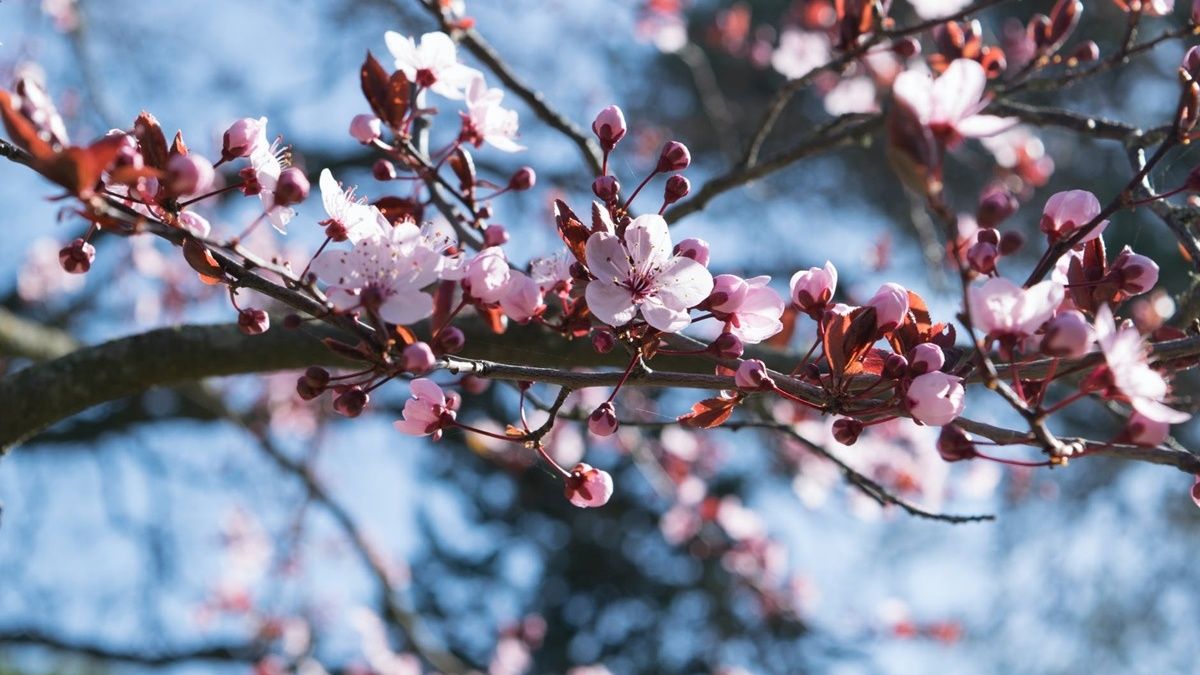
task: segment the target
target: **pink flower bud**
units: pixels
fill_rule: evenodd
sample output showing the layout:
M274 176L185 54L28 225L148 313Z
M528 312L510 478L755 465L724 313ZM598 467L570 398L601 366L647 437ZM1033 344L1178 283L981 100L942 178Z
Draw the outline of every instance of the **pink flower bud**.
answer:
M497 224L490 224L485 228L484 235L484 242L486 247L501 246L509 241L509 236L507 230L503 225Z
M976 213L976 219L979 226L985 228L994 228L1014 213L1019 207L1019 201L1007 188L999 185L993 185L981 194Z
M564 493L567 499L574 505L581 508L599 507L605 505L610 499L613 493L613 482L611 476L605 471L596 469L585 463L580 463L575 466L565 481Z
M1170 427L1168 423L1151 419L1135 411L1130 417L1125 428L1125 433L1131 442L1137 445L1149 447L1155 447L1164 443L1169 435Z
M735 385L741 389L753 391L768 388L773 388L774 384L768 373L765 365L761 360L751 359L741 362L735 373Z
M1125 246L1112 264L1109 272L1120 284L1121 291L1129 295L1137 295L1151 290L1157 282L1159 277L1159 267L1154 261L1147 257L1133 252L1129 246Z
M195 237L200 238L207 237L211 230L211 225L205 218L191 211L185 211L179 214L177 221L179 227Z
M686 177L676 174L668 178L665 185L664 192L664 205L669 205L673 204L687 195L690 191L690 182Z
M531 167L525 166L517 170L510 178L508 185L508 189L514 191L523 191L531 189L536 183L536 173Z
M343 416L350 418L358 417L362 413L369 402L369 394L360 387L356 385L348 388L334 399L333 406L334 410Z
M853 418L843 418L838 419L833 423L832 430L833 436L836 441L843 445L850 446L855 444L863 430L864 426L861 421Z
M1046 203L1040 223L1040 228L1047 236L1050 241L1054 242L1068 237L1077 230L1087 224L1101 213L1101 206L1095 195L1085 190L1072 190L1054 194ZM1107 225L1107 221L1103 221L1091 231L1080 243L1097 238Z
M893 42L892 49L895 54L903 59L911 58L921 53L921 44L917 39L910 37L904 37Z
M709 245L705 240L696 238L687 238L679 242L674 248L674 254L692 259L706 267L709 263L710 253Z
M967 250L967 262L971 269L981 274L989 274L995 270L995 265L999 255L998 247L994 244L978 241Z
M168 189L175 194L180 196L193 195L208 191L212 186L215 176L213 165L206 159L194 154L172 156L167 165L165 183Z
M740 358L744 352L744 346L741 339L731 333L726 332L721 334L714 340L710 346L710 350L719 358L728 359L733 359Z
M82 274L89 271L95 256L95 247L81 238L77 238L59 251L59 263L63 270L72 274Z
M944 461L953 462L975 458L977 452L973 440L968 433L953 425L944 425L940 433L937 443L937 450Z
M309 194L310 188L310 183L302 171L295 167L289 167L281 172L275 191L275 201L276 205L284 207L303 202Z
M419 341L405 347L402 353L404 370L414 374L421 375L432 369L436 362L436 358L430 346L425 342Z
M812 267L808 270L795 273L790 280L791 300L797 307L815 318L821 316L836 291L837 281L837 270L828 260L823 268Z
M620 190L620 185L615 176L609 175L597 177L593 182L592 189L594 194L600 199L605 202L612 202L616 200Z
M965 391L961 378L936 371L917 376L911 383L906 394L906 402L913 419L931 426L944 426L958 417L965 407Z
M588 428L590 432L598 436L606 437L611 435L617 431L619 422L616 416L615 409L611 402L604 402L591 413L588 418Z
M240 331L247 335L257 335L266 332L270 326L270 321L269 316L264 310L251 308L247 308L239 311L238 318L238 326Z
M943 351L938 345L931 343L922 343L913 348L910 352L910 362L909 373L916 376L931 372L940 371L945 363L945 356Z
M360 114L355 116L352 120L349 128L349 132L352 137L362 144L369 145L381 137L382 133L382 121L374 115L368 114Z
M513 271L510 275L499 302L502 309L507 316L514 321L522 323L527 322L544 310L543 295L537 282L525 274Z
M1013 230L1004 233L1001 237L999 244L999 251L1002 256L1006 256L1013 255L1021 249L1025 242L1025 236L1018 231Z
M677 141L669 141L664 146L661 152L656 168L656 172L661 173L684 170L689 166L691 161L690 152L685 145Z
M1190 17L1191 24L1200 24L1200 0L1193 0L1193 2ZM1200 485L1200 476L1197 480Z
M268 145L266 134L266 118L255 119L244 118L234 123L225 133L223 138L222 159L226 161L241 157L248 157L257 151L267 149Z
M881 374L884 378L893 379L897 379L904 375L908 370L910 365L908 359L901 355L892 353L887 356L881 370Z
M731 274L722 274L713 278L713 290L707 301L708 307L715 312L730 314L737 312L745 300L750 288L749 284L742 278Z
M466 337L462 330L454 326L449 326L442 329L437 337L435 348L443 354L454 354L460 352L465 346Z
M1094 333L1091 325L1083 314L1076 310L1067 310L1060 313L1046 325L1045 331L1041 344L1041 351L1050 356L1057 357L1076 358L1082 356L1088 352L1094 339Z
M612 332L606 329L600 329L593 332L591 338L592 344L597 353L604 354L609 353L616 345L616 339Z
M592 130L597 137L604 152L610 152L625 135L627 131L626 122L622 111L617 105L610 105L599 112L592 124Z
M904 287L894 283L884 283L874 296L867 302L865 306L874 307L876 314L876 324L879 332L884 333L892 331L904 321L909 309L908 292Z
M381 158L374 163L372 167L372 174L375 179L379 181L392 181L398 176L395 165L391 161Z

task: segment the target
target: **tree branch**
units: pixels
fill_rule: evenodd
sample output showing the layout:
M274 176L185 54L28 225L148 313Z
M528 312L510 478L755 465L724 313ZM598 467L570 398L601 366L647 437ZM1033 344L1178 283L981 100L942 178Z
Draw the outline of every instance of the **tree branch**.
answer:
M261 658L266 652L261 646L253 644L229 645L212 645L189 649L159 650L148 649L142 650L113 648L97 643L69 639L34 630L19 630L8 632L0 632L0 645L43 647L66 653L70 653L98 660L122 662L152 667L161 667L193 662L221 662L252 663Z

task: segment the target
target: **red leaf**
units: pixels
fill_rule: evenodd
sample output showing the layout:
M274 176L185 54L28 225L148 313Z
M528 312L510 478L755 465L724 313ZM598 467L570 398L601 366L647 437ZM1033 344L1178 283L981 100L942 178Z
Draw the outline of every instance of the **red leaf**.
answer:
M500 334L504 332L507 324L505 316L501 308L497 307L486 307L488 308L477 307L477 311L491 330L496 334Z
M223 271L211 252L195 239L187 238L183 244L183 252L186 261L199 275L202 282L208 285L213 285L221 283L224 277Z
M863 367L861 361L863 357L876 340L876 321L874 307L859 307L847 315L837 315L827 324L824 338L825 355L833 375L837 377L861 372Z
M165 170L169 156L169 152L163 131L154 116L144 110L135 120L133 134L138 141L146 165L161 170Z
M361 87L364 95L374 114L395 131L402 126L409 108L410 84L403 72L397 71L389 76L387 72L369 51L360 71Z
M37 162L34 167L46 177L69 191L80 199L87 199L92 196L104 170L112 163L124 142L120 136L106 136L87 147L72 146L44 161Z
M45 160L52 157L55 153L51 145L40 136L35 125L14 107L11 94L4 90L0 90L0 116L7 132L13 143L30 154L36 160Z
M177 131L169 151L169 155L172 156L178 155L187 156L189 151L183 139L181 131Z
M410 220L415 223L421 223L424 219L424 206L417 200L410 198L395 196L385 196L374 202L373 206L377 207L394 226L405 220Z
M554 211L556 223L560 236L576 259L582 264L586 265L585 250L586 242L591 233L588 229L566 203L561 200L554 200Z
M447 162L460 182L460 187L464 192L469 194L473 191L476 184L476 171L473 159L471 155L465 148L458 147L450 157Z
M695 428L706 429L717 427L727 420L736 406L740 403L741 398L709 398L694 404L690 412L678 417L678 421L683 425Z

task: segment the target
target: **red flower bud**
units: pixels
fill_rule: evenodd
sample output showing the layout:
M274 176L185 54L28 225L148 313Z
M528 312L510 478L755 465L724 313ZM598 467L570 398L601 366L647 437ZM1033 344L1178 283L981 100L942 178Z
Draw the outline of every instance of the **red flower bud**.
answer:
M465 345L466 337L462 330L454 326L450 326L441 330L437 338L435 348L442 353L447 354L455 354L462 350Z
M592 185L593 193L600 199L605 202L612 202L616 200L620 190L620 185L615 176L609 175L596 178Z
M59 251L59 257L60 265L64 271L73 274L82 274L89 271L95 256L95 247L81 238L77 238Z
M168 161L165 180L166 187L176 195L192 195L207 191L211 188L215 177L215 172L212 164L204 158L194 154L187 155L175 155Z
M601 329L593 332L591 338L592 345L596 352L602 354L608 353L616 346L616 339L612 332L608 330Z
M733 359L740 358L744 352L744 346L741 339L731 333L722 333L712 342L709 348L718 358Z
M903 59L911 58L921 53L921 44L917 39L910 37L906 37L895 41L892 45L893 52Z
M264 310L251 308L247 308L239 311L238 318L238 326L240 331L247 335L257 335L266 332L270 326L270 321L269 316Z
M954 425L947 425L942 427L937 443L938 452L944 461L951 462L972 459L977 455L975 445L969 434Z
M397 172L395 166L391 161L381 158L374 163L372 167L372 174L375 179L379 181L387 181L394 180L397 176Z
M990 274L995 268L995 263L999 256L999 252L998 247L994 244L981 241L978 241L969 248L967 252L967 261L971 269L981 274Z
M690 152L685 145L677 141L669 141L663 146L656 168L656 172L661 173L684 170L689 166L691 161Z
M1007 256L1012 255L1019 251L1023 246L1025 239L1024 235L1017 231L1007 231L1002 236L999 245L999 251L1002 256Z
M858 439L863 430L864 426L862 422L856 419L850 418L839 418L833 424L833 436L836 441L844 445L849 446L853 445Z
M369 402L369 394L360 387L356 385L348 388L334 399L333 406L335 411L344 416L350 418L359 417Z
M1019 201L1008 189L1001 186L994 186L981 194L976 213L976 219L980 227L989 228L994 228L1014 213L1019 207Z
M686 196L690 191L690 183L686 177L676 174L668 178L664 190L664 205L671 205Z
M536 184L536 172L530 167L526 166L519 169L512 175L508 184L508 189L514 191L523 191L531 189Z
M590 432L596 435L604 437L609 436L616 432L619 426L614 407L611 402L604 402L591 413L588 418L588 427Z

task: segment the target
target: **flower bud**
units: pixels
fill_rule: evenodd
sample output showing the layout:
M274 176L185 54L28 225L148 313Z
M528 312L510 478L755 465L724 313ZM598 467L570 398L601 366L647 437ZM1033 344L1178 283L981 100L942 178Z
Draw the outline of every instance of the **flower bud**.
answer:
M564 493L567 499L574 505L581 508L590 508L603 506L610 500L613 493L613 482L610 474L602 470L596 469L585 463L580 463L575 466L564 482Z
M235 122L224 134L223 138L222 159L226 161L241 157L248 157L261 149L266 149L268 145L266 134L266 118L256 119L244 118Z
M663 146L656 168L656 172L661 173L684 170L689 166L691 161L690 152L685 145L677 141L669 141Z
M990 244L998 246L1000 242L1000 235L997 229L991 228L981 228L976 234L976 238L977 242Z
M238 318L238 325L239 329L243 334L250 335L257 335L266 332L270 326L270 321L269 316L264 310L251 308L247 308L239 311Z
M396 166L389 160L381 158L376 161L372 167L372 174L375 179L379 181L387 181L394 180L397 176Z
M1157 282L1159 275L1159 266L1148 257L1134 253L1130 247L1126 246L1112 263L1109 274L1119 282L1121 291L1129 295L1137 295L1151 290Z
M192 195L201 193L210 189L216 176L213 166L207 159L194 154L172 156L168 162L166 172L166 187L176 195Z
M999 251L996 245L982 241L979 241L968 248L966 256L968 264L972 270L981 274L989 274L995 270L995 263L999 256Z
M308 367L301 379L305 381L310 387L319 391L324 391L330 380L330 373L324 368L317 366Z
M836 419L832 426L833 438L842 445L850 446L854 444L858 439L863 430L864 426L861 421L853 418L842 418Z
M484 235L484 242L486 247L501 246L509 241L509 236L505 227L499 224L490 224L485 228Z
M454 326L449 326L442 329L439 333L437 337L435 348L442 353L447 354L455 354L462 350L465 345L466 337L462 330Z
M664 193L664 205L669 205L673 204L687 195L690 191L690 182L686 177L676 174L669 177L665 184Z
M63 270L72 274L82 274L89 271L95 256L95 247L81 238L77 238L59 251L59 262Z
M1155 447L1164 443L1169 435L1170 427L1168 423L1157 421L1147 417L1135 411L1130 417L1125 429L1125 433L1131 442L1137 445L1148 447Z
M429 371L435 364L436 358L432 350L428 344L422 341L419 341L405 347L402 353L404 370L417 375L423 374Z
M791 300L797 307L815 318L821 315L835 293L837 284L837 270L828 260L823 268L815 267L795 273L790 280Z
M531 167L525 166L517 170L510 178L508 185L508 189L514 191L523 191L531 189L536 183L536 173Z
M961 378L936 371L917 376L909 386L906 395L906 402L913 419L930 426L942 426L948 424L961 414L965 406L965 391Z
M361 144L368 145L379 139L382 134L382 122L377 116L369 114L358 114L352 120L349 129L349 134Z
M892 42L892 49L895 54L904 60L921 54L921 45L919 41L912 37L905 37Z
M1054 194L1046 202L1039 226L1051 243L1069 237L1076 231L1089 223L1103 211L1099 201L1093 193L1083 190L1071 190ZM1091 240L1098 236L1107 225L1107 221L1103 221L1091 230L1081 242Z
M674 254L694 260L707 268L710 256L710 250L709 245L705 240L696 238L687 238L679 242L674 249Z
M588 427L590 432L598 436L606 437L611 435L617 431L619 422L616 416L615 409L611 402L604 402L591 413L588 418Z
M942 429L937 442L937 451L945 462L954 462L974 458L977 454L974 442L969 434L956 426L952 425L945 425Z
M289 167L281 172L275 191L275 203L279 206L290 206L304 201L310 193L310 183L302 171L295 167Z
M1021 249L1025 242L1025 237L1019 231L1007 231L1002 235L999 245L999 251L1002 256L1006 256L1013 255Z
M719 358L728 359L733 359L740 358L744 352L744 346L742 340L731 333L726 332L719 335L711 344L709 349Z
M930 372L940 371L945 363L945 356L943 350L938 345L931 343L922 343L913 348L909 353L910 357L909 373L914 376L918 376Z
M352 418L359 417L369 402L369 394L360 387L356 385L348 388L335 398L333 404L334 410L345 417Z
M303 375L297 379L296 388L297 395L303 400L308 401L312 400L318 397L324 391L313 388Z
M1094 41L1088 40L1079 44L1071 53L1070 58L1074 59L1079 63L1086 63L1095 61L1099 59L1100 55L1099 47Z
M889 379L898 379L908 371L909 365L908 359L901 355L893 353L888 355L884 362L881 371L882 377Z
M894 283L884 283L874 296L867 302L865 306L874 307L876 314L876 324L879 332L884 333L894 330L904 321L909 309L908 291L903 287Z
M1088 352L1094 339L1093 329L1082 313L1076 310L1067 310L1060 313L1046 324L1045 332L1041 344L1041 350L1044 354L1055 357L1076 358L1082 356Z
M1018 210L1020 204L1015 195L1003 186L997 185L986 190L981 194L976 213L976 219L980 228L994 228Z
M1200 0L1193 0L1190 17L1191 24L1200 25ZM1200 476L1197 479L1197 484L1200 485Z
M761 360L750 359L741 362L734 376L736 386L745 390L757 390L767 388L773 388L774 384L768 373L765 365Z
M602 151L606 153L610 152L625 135L627 131L626 122L622 111L617 105L610 105L599 112L592 124L592 130L599 140Z
M592 333L591 338L592 345L596 352L602 354L608 354L617 344L616 338L611 331L604 329L598 329Z
M605 202L612 202L616 201L620 190L620 185L615 176L609 175L597 177L593 182L592 189L594 194L601 200Z

